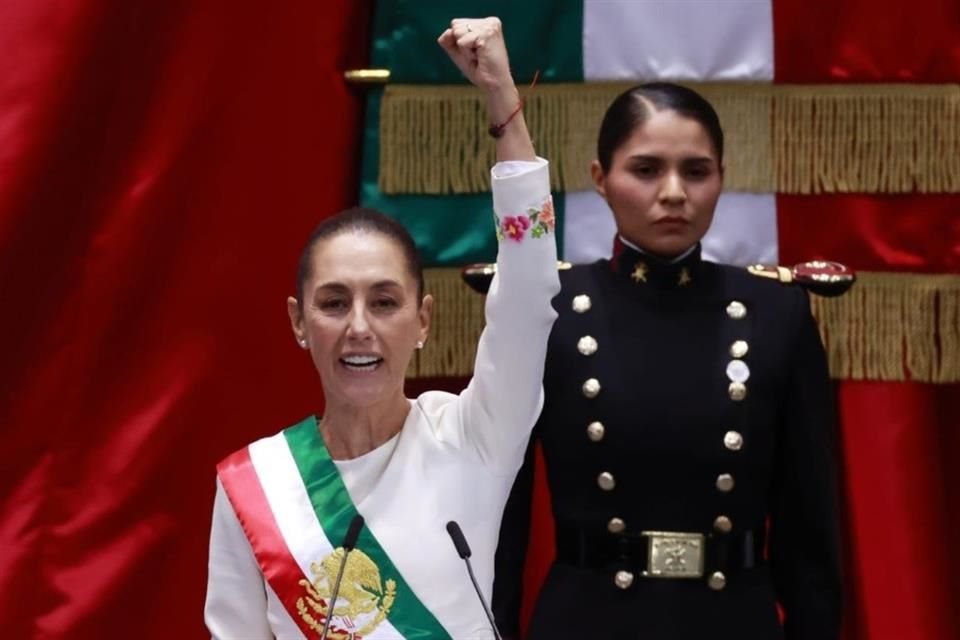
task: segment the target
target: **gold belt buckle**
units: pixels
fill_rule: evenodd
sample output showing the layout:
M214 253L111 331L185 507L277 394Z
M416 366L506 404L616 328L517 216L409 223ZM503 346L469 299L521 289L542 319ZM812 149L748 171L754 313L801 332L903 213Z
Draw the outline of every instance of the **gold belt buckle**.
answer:
M648 553L647 566L642 575L647 577L666 578L699 578L703 576L704 568L704 554L705 538L703 534L697 533L657 531L643 531L642 535L648 538Z

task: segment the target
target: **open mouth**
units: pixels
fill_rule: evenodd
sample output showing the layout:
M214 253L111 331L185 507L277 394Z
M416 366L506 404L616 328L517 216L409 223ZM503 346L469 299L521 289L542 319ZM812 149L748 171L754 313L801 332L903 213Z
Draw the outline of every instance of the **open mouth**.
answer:
M369 372L374 370L383 362L383 358L370 355L351 355L340 358L340 363L346 368L351 371L362 372Z

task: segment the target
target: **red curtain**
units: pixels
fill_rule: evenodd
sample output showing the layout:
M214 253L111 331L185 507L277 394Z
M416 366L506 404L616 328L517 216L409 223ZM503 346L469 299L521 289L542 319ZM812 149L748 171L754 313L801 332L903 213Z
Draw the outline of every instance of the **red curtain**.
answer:
M0 628L8 638L203 637L202 611L215 462L227 453L322 407L315 373L288 330L284 298L293 291L296 259L302 243L318 220L354 202L362 97L343 85L342 69L362 65L368 48L366 3L293 0L277 3L239 3L222 0L129 0L119 3L16 0L0 5L0 253L0 335L4 336L0 389L3 459L0 481Z

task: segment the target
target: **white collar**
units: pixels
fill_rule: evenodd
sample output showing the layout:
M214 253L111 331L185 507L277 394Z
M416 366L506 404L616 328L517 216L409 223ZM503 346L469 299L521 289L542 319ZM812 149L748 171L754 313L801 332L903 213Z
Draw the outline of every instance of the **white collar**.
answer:
M675 264L680 262L693 253L697 246L697 244L695 244L675 258L668 260L663 260L668 264ZM618 234L619 239L627 246L647 256L653 257L648 251L644 250L625 238L622 234Z

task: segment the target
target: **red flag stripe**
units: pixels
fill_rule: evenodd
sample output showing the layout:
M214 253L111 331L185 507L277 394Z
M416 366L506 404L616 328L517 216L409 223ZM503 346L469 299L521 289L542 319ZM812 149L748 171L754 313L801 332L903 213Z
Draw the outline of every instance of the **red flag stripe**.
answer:
M217 467L218 475L251 546L255 557L267 582L283 604L288 613L307 638L314 637L316 633L297 612L297 599L305 593L299 582L306 578L283 539L272 510L252 464L247 446L225 458ZM237 499L242 495L242 503Z
M901 82L946 83L960 81L960 4L954 0L922 0L918 2L903 2L899 0L846 0L840 3L819 3L802 0L786 0L773 3L775 67L774 81L782 83L863 82Z
M839 384L840 411L843 428L840 434L846 496L844 517L848 540L846 577L850 592L845 613L849 640L919 640L960 637L953 615L960 590L960 577L954 572L960 565L960 557L951 553L951 532L960 518L960 493L950 488L957 486L956 444L960 444L952 417L960 414L960 386L844 381Z
M960 194L930 195L893 195L881 196L864 194L803 196L779 194L777 198L779 255L781 262L789 264L819 258L838 260L858 270L927 273L960 273Z

